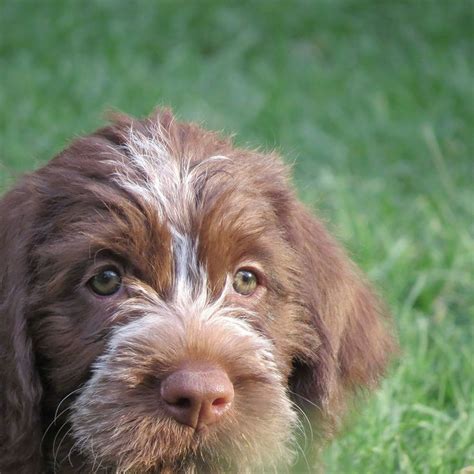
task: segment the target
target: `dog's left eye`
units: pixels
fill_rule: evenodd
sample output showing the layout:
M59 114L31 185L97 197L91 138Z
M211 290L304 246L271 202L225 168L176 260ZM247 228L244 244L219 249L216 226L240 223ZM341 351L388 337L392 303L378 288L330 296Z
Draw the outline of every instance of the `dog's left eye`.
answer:
M114 294L120 289L122 282L121 276L119 272L114 268L108 268L102 270L94 276L89 280L88 284L92 291L101 296L109 296Z
M258 284L258 279L255 273L249 270L241 269L236 272L233 282L233 287L236 292L244 296L248 296L254 293L257 288Z

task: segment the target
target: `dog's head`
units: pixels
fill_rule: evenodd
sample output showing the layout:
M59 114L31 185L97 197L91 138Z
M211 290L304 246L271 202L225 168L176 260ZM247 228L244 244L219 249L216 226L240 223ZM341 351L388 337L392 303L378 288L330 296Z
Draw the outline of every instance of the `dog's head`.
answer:
M328 433L337 421L349 394L358 387L375 387L394 346L378 301L356 268L320 222L298 202L288 183L288 170L276 155L237 149L228 141L195 125L177 122L168 111L159 111L144 121L119 116L114 124L76 142L40 170L26 177L0 201L0 376L0 470L43 469L55 462L63 470L97 469L139 472L244 470L250 466L273 467L291 462L295 436L304 418L308 417Z

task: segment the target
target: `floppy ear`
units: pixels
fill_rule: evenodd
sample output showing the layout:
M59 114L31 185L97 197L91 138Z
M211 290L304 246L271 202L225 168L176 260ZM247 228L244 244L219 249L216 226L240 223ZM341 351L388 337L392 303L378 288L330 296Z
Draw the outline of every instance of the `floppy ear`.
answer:
M17 472L40 472L40 441L41 437L40 414L41 385L36 371L32 344L28 332L25 309L27 299L28 273L28 247L31 243L30 235L35 202L27 188L28 179L0 199L0 473Z
M316 405L323 416L328 416L335 422L344 406L348 393L358 388L374 388L381 377L396 346L390 330L389 318L379 300L358 269L341 247L328 232L322 223L310 214L301 204L294 202L287 217L287 231L289 239L300 258L300 266L302 270L302 297L310 332L314 334L315 347L296 358L291 384L298 404Z

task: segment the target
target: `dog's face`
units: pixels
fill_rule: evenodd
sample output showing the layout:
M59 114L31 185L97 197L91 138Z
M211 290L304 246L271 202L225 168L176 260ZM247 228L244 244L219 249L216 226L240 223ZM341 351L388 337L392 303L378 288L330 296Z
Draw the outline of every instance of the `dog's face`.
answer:
M338 418L348 392L358 386L374 386L394 345L381 320L379 304L352 264L321 224L303 209L288 186L286 169L277 157L233 148L229 142L194 125L176 122L166 110L142 122L121 117L114 125L75 142L72 146L5 196L0 205L0 253L5 264L0 276L1 355L7 363L0 370L2 381L0 432L0 469L56 467L60 472L99 469L122 472L220 472L284 467L293 461L298 428L307 417L329 430Z

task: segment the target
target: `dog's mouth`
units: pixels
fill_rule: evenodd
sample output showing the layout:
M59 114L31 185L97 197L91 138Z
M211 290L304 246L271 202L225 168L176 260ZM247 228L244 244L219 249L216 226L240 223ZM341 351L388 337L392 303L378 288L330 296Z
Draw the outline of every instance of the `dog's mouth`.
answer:
M172 319L151 312L114 333L106 352L98 359L91 377L71 408L72 436L75 442L75 449L92 462L111 467L114 472L166 472L162 466L174 466L174 472L234 472L250 466L274 466L278 461L292 459L291 445L296 416L286 390L286 382L278 369L271 342L263 338L242 320L217 313L210 317L190 317L178 324L171 324Z
M72 463L74 468L82 466L87 470L92 463L102 466L103 472L128 473L178 473L195 474L199 472L213 473L224 472L240 472L241 460L245 459L244 466L254 462L244 446L240 450L240 455L236 456L235 448L242 436L248 438L249 434L240 433L227 423L199 426L195 428L178 424L173 420L157 420L153 426L144 421L131 428L129 432L123 432L106 436L99 432L88 438L77 439L73 449Z
M126 389L123 384L109 379L88 385L72 406L71 417L75 451L83 459L106 467L111 472L181 472L185 473L206 472L238 472L247 466L271 466L275 463L292 458L290 445L294 428L295 416L282 386L262 379L249 380L245 383L241 381L235 386L235 396L231 407L219 418L211 422L181 423L164 410L161 404L156 402L156 393L145 389Z

